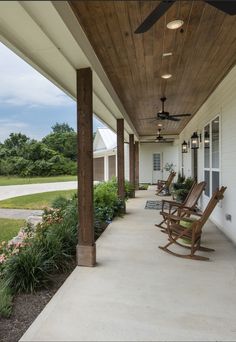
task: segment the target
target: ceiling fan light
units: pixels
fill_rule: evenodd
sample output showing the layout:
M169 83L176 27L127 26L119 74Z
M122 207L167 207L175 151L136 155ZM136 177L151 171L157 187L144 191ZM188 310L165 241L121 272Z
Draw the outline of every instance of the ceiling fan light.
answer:
M160 76L164 79L168 79L172 77L172 74L164 74Z
M172 56L172 52L166 52L165 54L164 52L162 56L165 57Z
M174 20L170 22L167 24L167 28L174 30L180 28L184 23L184 21L179 19L175 20Z

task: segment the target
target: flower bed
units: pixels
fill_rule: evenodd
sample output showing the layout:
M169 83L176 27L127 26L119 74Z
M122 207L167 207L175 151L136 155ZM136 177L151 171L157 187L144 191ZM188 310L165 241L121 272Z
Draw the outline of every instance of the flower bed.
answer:
M33 293L51 285L53 276L68 269L75 258L76 248L78 236L78 220L77 199L76 196L69 200L61 197L55 200L51 208L45 210L42 222L37 225L36 228L29 224L21 230L16 238L9 242L3 242L0 246L0 297L5 298L3 303L0 300L0 315L7 317L11 315L12 297L19 293ZM114 180L94 186L94 216L95 238L98 238L104 230L109 222L116 216L121 214L125 204L117 197L117 182ZM126 185L126 191L127 199L132 189L128 182Z

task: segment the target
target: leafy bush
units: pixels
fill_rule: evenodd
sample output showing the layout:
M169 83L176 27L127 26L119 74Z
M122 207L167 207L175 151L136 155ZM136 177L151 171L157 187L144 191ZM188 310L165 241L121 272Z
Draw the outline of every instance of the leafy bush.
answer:
M176 198L177 201L183 202L186 198L194 182L194 179L190 177L185 179L185 177L181 177L179 174L177 182L173 184L173 193Z
M139 190L147 190L149 185L150 184L139 184Z
M16 244L6 242L0 245L0 279L4 280L4 284L13 294L23 292L34 292L39 289L47 287L50 283L52 274L59 271L63 271L69 267L76 254L76 247L78 239L78 219L77 196L75 195L72 199L68 200L62 197L57 198L53 204L53 208L45 210L43 217L43 222L37 225L37 228L33 230L31 226L27 227L17 235L23 240ZM98 238L107 226L107 222L111 221L115 216L120 215L124 207L124 203L117 196L117 181L113 180L108 182L97 185L94 189L94 217L95 237ZM9 302L11 297L6 297L5 303ZM4 305L7 315L7 305Z
M62 196L58 196L52 203L52 207L56 209L65 209L65 208L67 205L69 201L68 200L68 199Z
M113 180L107 182L101 183L95 186L94 191L94 198L95 216L98 221L110 221L114 218L113 217L118 215L121 214L121 213L124 208L124 203L118 198L117 191L117 183Z

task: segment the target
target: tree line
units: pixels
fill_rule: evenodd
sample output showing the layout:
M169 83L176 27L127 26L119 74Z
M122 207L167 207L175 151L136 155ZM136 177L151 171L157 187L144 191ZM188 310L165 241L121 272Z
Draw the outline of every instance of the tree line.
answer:
M32 139L21 133L11 133L4 143L0 143L0 175L15 175L23 177L42 176L69 175L75 175L77 171L77 145L76 132L66 123L52 125L52 131L40 141Z

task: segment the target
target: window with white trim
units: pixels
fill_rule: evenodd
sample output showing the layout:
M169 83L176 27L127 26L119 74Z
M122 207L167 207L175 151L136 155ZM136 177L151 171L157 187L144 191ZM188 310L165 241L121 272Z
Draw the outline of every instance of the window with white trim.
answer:
M161 160L160 153L156 153L154 154L153 155L153 171L160 171L161 169Z
M216 188L220 186L220 117L218 116L204 127L204 140L203 138L204 146L204 179L206 182L205 196L211 197L212 193L216 190ZM206 135L210 139L205 139Z

